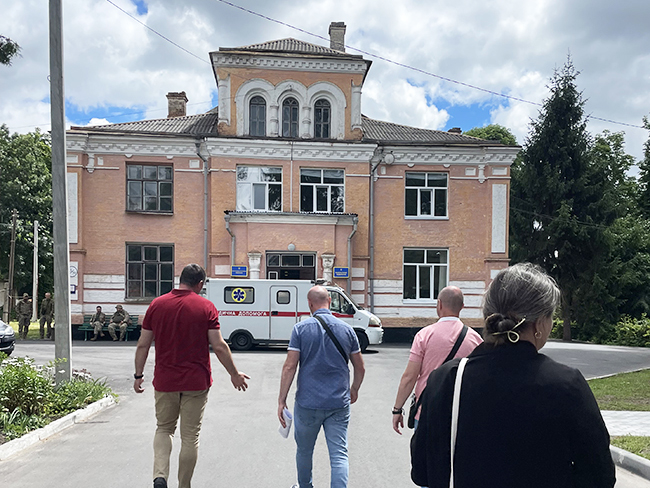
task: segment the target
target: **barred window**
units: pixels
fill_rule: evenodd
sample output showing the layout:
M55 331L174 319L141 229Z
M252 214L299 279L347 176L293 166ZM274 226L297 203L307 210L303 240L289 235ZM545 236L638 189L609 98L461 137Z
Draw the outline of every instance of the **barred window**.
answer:
M151 165L127 164L127 210L132 211L168 213L173 212L173 167L170 165Z
M153 298L167 293L173 289L174 277L174 246L169 244L126 244L127 258L127 298Z

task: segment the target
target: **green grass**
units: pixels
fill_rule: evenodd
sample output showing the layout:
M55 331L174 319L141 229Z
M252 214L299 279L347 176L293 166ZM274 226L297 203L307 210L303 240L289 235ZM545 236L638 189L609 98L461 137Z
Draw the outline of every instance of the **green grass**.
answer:
M30 340L40 340L40 325L38 321L36 322L31 322L28 332L27 339ZM15 330L16 341L19 341L19 327L17 321L13 321L8 324ZM47 334L47 324L44 324L44 333Z
M620 374L605 378L595 379L588 381L601 410L630 411L650 411L650 370L642 370L637 372Z
M632 453L650 460L650 437L636 436L620 436L611 438L611 444Z

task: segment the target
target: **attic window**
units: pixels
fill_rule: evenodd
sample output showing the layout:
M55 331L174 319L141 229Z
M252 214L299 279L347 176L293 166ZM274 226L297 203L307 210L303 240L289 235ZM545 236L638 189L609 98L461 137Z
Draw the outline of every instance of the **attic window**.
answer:
M251 99L250 104L249 136L266 136L266 101L260 96L256 96Z

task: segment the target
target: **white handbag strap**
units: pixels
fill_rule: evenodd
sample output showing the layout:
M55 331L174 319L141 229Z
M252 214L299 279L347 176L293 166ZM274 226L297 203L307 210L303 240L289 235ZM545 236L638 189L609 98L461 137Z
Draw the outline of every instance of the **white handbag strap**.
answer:
M456 440L459 409L459 404L462 381L465 366L467 362L467 358L462 358L459 364L455 381L452 408L450 456L450 482L449 484L450 488L454 488L454 457Z

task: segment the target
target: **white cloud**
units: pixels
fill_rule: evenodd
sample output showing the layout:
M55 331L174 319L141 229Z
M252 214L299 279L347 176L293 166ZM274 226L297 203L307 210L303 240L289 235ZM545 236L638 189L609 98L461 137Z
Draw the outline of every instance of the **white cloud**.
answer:
M650 2L612 2L604 0L495 0L491 2L426 0L335 2L331 0L288 1L236 0L239 5L328 38L329 21L344 21L347 25L346 44L467 85L456 84L364 55L373 62L364 87L362 112L374 118L415 126L443 129L450 123L455 124L454 107L477 106L483 108L474 125L483 125L487 107L492 121L509 127L523 143L531 117L538 115L538 106L503 100L466 84L540 103L548 94L546 87L555 67L561 67L569 53L581 74L576 82L586 98L586 114L639 126L643 115L650 113L650 57L647 53L650 35L645 23L650 14ZM327 45L324 41L212 0L148 0L148 13L140 17L130 0L112 0L132 15L205 61L197 59L164 40L104 0L66 0L64 5L66 97L74 109L71 122L76 125L94 118L115 121L114 113L143 113L139 117L155 118L166 117L168 91L187 91L189 114L206 111L217 88L207 54L218 49L289 37ZM19 42L24 50L11 67L0 67L0 122L21 133L39 125L49 129L48 38L48 9L44 0L0 0L0 32ZM627 151L640 159L647 131L593 120L588 128L595 133L605 129L626 132ZM446 100L446 105L430 106L426 100Z

